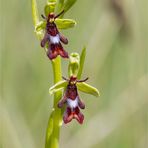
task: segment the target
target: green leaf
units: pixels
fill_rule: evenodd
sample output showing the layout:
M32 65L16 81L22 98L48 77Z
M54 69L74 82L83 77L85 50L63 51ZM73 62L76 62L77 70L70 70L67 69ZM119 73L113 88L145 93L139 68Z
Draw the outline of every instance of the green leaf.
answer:
M64 80L58 82L49 89L49 93L52 94L60 90L65 88L67 86L68 82Z
M83 72L84 63L86 55L86 48L84 47L81 53L80 60L80 64L78 73L77 78L80 79L81 78L82 70Z
M74 20L70 19L57 19L59 18L55 19L55 22L59 30L60 29L66 29L74 27L76 24L76 22Z
M46 139L45 148L48 148L51 144L51 140L50 140L52 135L53 129L53 118L54 110L53 110L50 115L47 128L46 133Z
M58 0L57 10L56 8L57 12L63 11L62 10L64 2L64 0Z
M44 12L47 17L49 13L54 12L56 4L56 2L54 1L50 2L47 2L47 3L44 8Z
M36 31L36 27L39 23L39 17L38 13L37 4L36 0L32 0L32 11L33 21L35 28L35 32L38 38L38 39L42 39L43 35L43 31Z
M68 71L69 77L73 76L77 76L78 70L79 70L79 66L80 58L78 53L71 53L70 58L68 69Z
M36 0L32 0L32 13L34 26L37 26L35 25L39 22L39 18L38 11L37 4Z
M87 84L88 83L82 82L84 83L77 83L77 86L78 90L79 90L85 93L91 94L97 97L100 96L99 92L96 88L92 86Z
M35 27L35 31L38 32L45 29L46 27L46 22L44 21L40 21L40 23L39 21Z
M68 0L64 3L64 7L63 10L64 8L64 13L68 11L74 4L77 0Z

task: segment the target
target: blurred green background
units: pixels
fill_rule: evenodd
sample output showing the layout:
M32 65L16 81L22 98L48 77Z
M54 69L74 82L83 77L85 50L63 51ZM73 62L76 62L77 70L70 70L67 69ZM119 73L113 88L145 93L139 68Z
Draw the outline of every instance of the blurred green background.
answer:
M101 93L101 97L97 98L89 95L80 94L81 99L85 101L86 108L83 112L85 115L85 121L83 125L79 125L75 120L67 125L63 125L61 130L60 143L61 148L144 148L148 148L148 0L79 0L65 16L65 18L74 18L77 22L77 27L62 32L69 38L69 45L65 47L70 53L74 51L80 53L84 45L87 47L87 55L83 74L83 78L89 76L89 84L93 85L99 89ZM1 0L0 9L1 32L0 39L0 46L1 50L0 59L1 63L0 70L1 78L0 82L1 98L0 106L1 122L0 147L5 148L44 148L45 133L48 120L52 107L52 98L48 93L48 89L53 83L52 67L35 35L32 18L31 7L31 1L21 0L15 0L7 1ZM67 68L68 60L62 60L63 75L67 77ZM46 0L38 0L38 6L41 14L43 10Z

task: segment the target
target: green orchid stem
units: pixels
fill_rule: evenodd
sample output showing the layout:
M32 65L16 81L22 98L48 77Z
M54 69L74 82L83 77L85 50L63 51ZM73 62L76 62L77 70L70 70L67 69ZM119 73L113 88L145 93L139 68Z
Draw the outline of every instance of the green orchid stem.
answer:
M56 83L61 80L62 76L61 69L61 59L59 55L56 59L52 60L52 65L54 77L54 83Z
M61 99L62 95L62 91L59 91L55 93L54 98L54 107L53 122L53 126L52 141L52 147L54 148L58 148L59 146L59 138L61 122L61 108L60 110L57 106L59 99ZM62 77L61 66L61 59L59 55L55 60L52 61L53 72L54 76L54 84L55 84L60 81Z
M45 148L59 148L59 142L60 128L62 124L62 110L57 107L58 101L61 99L62 95L62 91L59 91L55 93L54 96L53 112L52 113L50 116L47 129L46 134L46 143ZM54 78L54 84L60 81L62 77L61 66L61 59L58 55L58 57L52 61L52 65Z

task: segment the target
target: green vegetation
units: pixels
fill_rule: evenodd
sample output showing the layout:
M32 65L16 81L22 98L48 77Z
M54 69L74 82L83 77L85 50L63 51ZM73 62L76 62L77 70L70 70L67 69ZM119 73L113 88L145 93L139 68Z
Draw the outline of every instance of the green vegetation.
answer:
M87 107L83 112L85 116L84 124L80 126L74 121L67 125L62 127L60 142L61 148L127 148L144 148L147 146L148 110L148 95L147 91L148 83L148 19L148 4L147 0L121 1L121 8L117 9L119 5L115 3L115 0L108 1L86 0L78 0L73 8L66 13L65 18L72 18L77 21L77 26L69 31L62 31L66 37L70 38L70 44L64 48L70 53L74 51L81 53L80 49L85 45L87 50L86 61L84 65L83 78L91 77L88 82L100 90L101 96L98 98L80 93L81 99L84 100ZM43 49L39 46L39 42L36 40L35 36L31 12L31 1L19 0L8 1L1 2L1 7L0 11L1 19L1 27L0 46L1 52L0 56L1 64L0 70L1 74L1 95L0 110L2 127L0 124L1 132L0 145L4 148L43 148L45 143L45 134L49 115L52 111L52 97L49 95L48 88L53 85L53 75L51 71L52 67ZM39 14L44 13L43 8L46 0L42 1L38 0ZM62 61L63 76L67 76L68 59L66 63Z

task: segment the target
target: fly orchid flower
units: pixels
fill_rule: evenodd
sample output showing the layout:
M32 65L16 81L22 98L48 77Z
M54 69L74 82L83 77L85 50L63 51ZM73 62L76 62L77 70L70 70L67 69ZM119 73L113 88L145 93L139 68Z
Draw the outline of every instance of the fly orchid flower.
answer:
M76 119L80 124L82 124L84 119L84 115L81 113L80 109L84 109L85 107L85 105L83 101L82 102L79 96L78 91L81 91L85 93L91 94L95 96L99 96L99 91L94 87L84 82L88 80L88 78L87 78L83 80L79 80L82 72L84 60L85 58L85 48L82 52L81 57L78 56L80 55L76 53L72 53L70 56L69 68L68 69L69 75L69 79L63 77L64 80L62 80L58 82L53 86L49 89L49 93L51 94L55 93L60 90L63 89L65 90L63 94L63 96L59 101L57 105L60 108L64 108L65 105L66 107L66 109L63 115L63 120L65 124L66 124L72 121L72 119Z
M47 55L51 60L55 58L59 55L64 58L68 58L68 54L64 49L61 43L61 42L65 44L69 44L68 43L67 37L66 39L61 33L60 34L55 23L55 19L57 18L65 12L63 10L62 12L55 16L55 14L53 13L49 13L48 17L46 19L46 17L42 15L42 16L47 22L46 26L46 30L43 38L41 41L41 47L45 47L46 43L48 44L48 48Z
M62 43L64 44L68 44L68 41L66 37L60 33L59 29L66 29L74 27L76 24L76 22L75 21L71 19L67 19L59 18L59 17L64 15L64 14L68 9L68 7L66 5L63 9L59 14L55 15L55 12L54 14L56 3L54 2L48 2L44 9L45 16L43 15L41 15L43 19L43 21L38 21L35 25L35 31L37 35L41 41L40 46L41 44L41 47L45 48L48 58L51 60L55 59L58 55L59 55L64 58L68 58L68 52L65 51L62 45Z
M85 107L85 105L81 100L78 93L77 88L77 83L85 82L85 81L89 79L87 78L83 80L77 80L77 78L72 76L71 75L70 79L67 79L63 77L68 83L67 87L62 99L59 101L58 106L60 108L62 108L65 103L66 105L66 110L63 117L63 120L65 124L69 122L73 119L75 119L81 124L82 124L84 119L84 115L81 113L79 108L84 109Z

